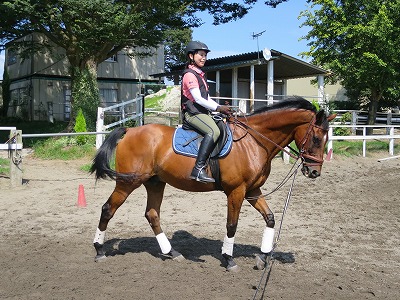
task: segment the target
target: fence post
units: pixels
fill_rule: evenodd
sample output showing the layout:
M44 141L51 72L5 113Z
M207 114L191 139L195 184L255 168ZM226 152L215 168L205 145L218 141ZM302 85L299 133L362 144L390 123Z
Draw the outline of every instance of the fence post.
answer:
M289 164L290 160L290 157L288 153L289 151L290 153L290 149L287 147L285 147L285 150L288 152L283 151L282 150L283 155L283 159L285 164Z
M22 148L22 130L10 130L10 142L9 146L11 147L10 156L10 183L12 187L22 186L22 158L21 154Z
M363 157L366 157L366 140L367 139L363 139ZM367 127L365 125L363 128L363 137L365 138L366 136Z
M352 118L351 125L355 125L357 124L357 117L358 119L357 111L352 111ZM356 127L354 126L351 130L353 135L356 135Z
M140 126L144 124L145 120L145 96L143 93L140 98L142 99L138 100L140 104L139 107L140 110L136 112L138 113L142 113L142 117L140 118L139 119L139 124Z
M331 159L333 156L333 142L331 138L333 137L333 128L331 127L329 127L328 136L328 143L327 148L327 152L328 154L330 150L331 152Z
M390 138L392 139L389 139L389 153L390 155L394 155L394 140L395 142L394 138ZM392 136L394 135L394 128L393 126L389 128L389 135Z
M98 107L97 117L96 128L96 132L98 133L103 131L104 123L104 110L102 107ZM103 135L101 134L97 134L96 137L96 149L99 149L103 142Z
M390 111L387 115L387 124L390 125L392 124L392 114ZM390 133L391 127L386 127L386 135L390 135Z

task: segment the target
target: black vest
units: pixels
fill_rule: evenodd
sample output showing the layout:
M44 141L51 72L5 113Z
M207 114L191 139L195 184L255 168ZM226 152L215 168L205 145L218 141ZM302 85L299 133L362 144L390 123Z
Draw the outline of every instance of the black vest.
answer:
M181 88L181 105L183 113L188 112L193 115L202 113L204 114L208 114L209 110L193 101L183 95L182 89L182 85ZM188 68L183 71L182 77L182 79L185 74L189 72L195 75L198 81L201 95L203 98L208 99L208 91L206 86L201 76L195 71L191 69Z

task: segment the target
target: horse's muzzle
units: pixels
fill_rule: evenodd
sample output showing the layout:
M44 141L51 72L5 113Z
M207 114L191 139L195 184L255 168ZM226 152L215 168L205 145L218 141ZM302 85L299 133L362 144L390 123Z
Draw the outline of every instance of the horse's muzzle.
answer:
M314 179L320 176L320 172L317 170L311 168L308 166L304 166L304 164L301 170L304 176L308 177L309 178Z

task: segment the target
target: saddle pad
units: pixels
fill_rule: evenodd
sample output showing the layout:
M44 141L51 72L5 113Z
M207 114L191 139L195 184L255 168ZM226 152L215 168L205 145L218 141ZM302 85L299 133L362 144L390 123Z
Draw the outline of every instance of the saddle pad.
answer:
M199 146L203 138L203 136L196 132L192 130L186 130L181 127L177 127L174 133L173 139L172 143L174 151L178 154L187 156L196 157L198 153ZM220 158L225 156L231 151L232 145L233 140L230 128L226 125L227 136L227 140L223 147L216 157Z

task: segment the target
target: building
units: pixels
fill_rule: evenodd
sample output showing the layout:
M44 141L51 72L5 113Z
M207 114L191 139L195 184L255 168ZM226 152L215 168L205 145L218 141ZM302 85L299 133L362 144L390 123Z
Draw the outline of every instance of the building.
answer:
M286 96L297 95L302 96L310 101L314 100L322 103L338 96L343 90L340 85L335 86L325 85L324 78L329 75L329 71L323 69L275 50L264 49L263 51L254 52L212 59L208 59L203 70L207 73L210 89L210 95L224 101L228 98L233 98L233 105L238 105L241 111L245 112L249 112L259 107L279 100ZM184 65L182 64L174 67L170 73L154 74L155 77L168 76L174 78L174 84L179 84L180 78ZM312 79L316 81L316 85L311 83ZM329 90L329 95L325 92Z
M57 47L54 52L44 51L37 52L24 59L6 47L5 58L10 80L11 101L8 111L8 116L16 116L28 120L50 120L69 121L70 115L71 85L69 71L70 66L66 57L64 49ZM107 106L134 98L142 92L143 84L158 82L149 75L164 71L164 50L161 45L152 56L135 59L128 55L128 48L98 65L97 73L102 105ZM24 41L38 41L43 43L47 42L43 36L38 34L25 36Z

